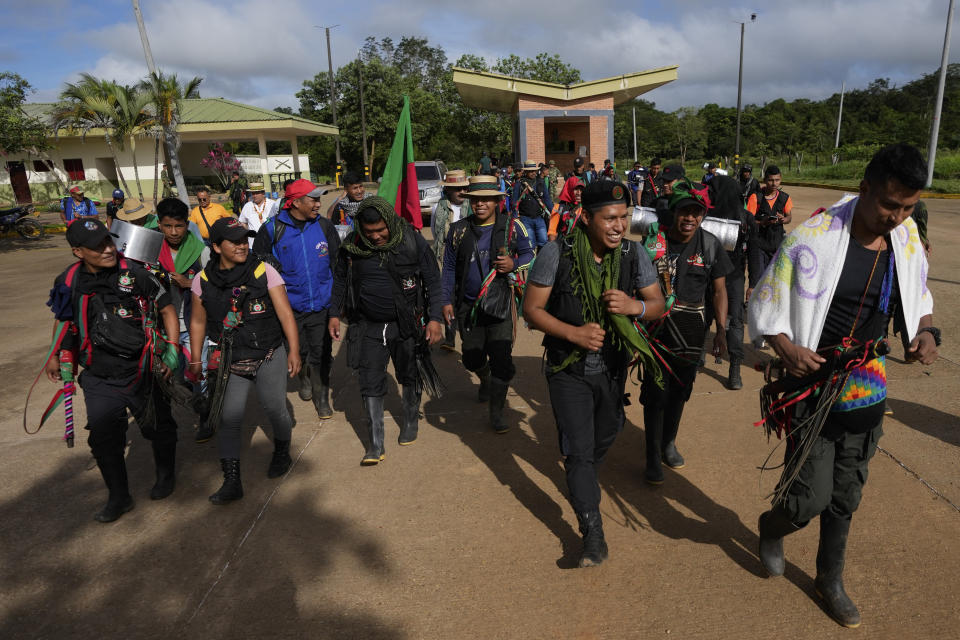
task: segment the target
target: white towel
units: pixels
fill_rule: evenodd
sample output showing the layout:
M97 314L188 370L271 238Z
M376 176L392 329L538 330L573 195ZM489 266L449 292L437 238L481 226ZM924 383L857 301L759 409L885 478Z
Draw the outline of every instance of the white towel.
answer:
M757 343L765 335L785 334L793 343L813 350L817 348L829 308L838 284L850 239L850 227L858 197L842 199L825 212L810 218L788 235L757 284L749 304L748 313L751 338ZM926 284L928 265L915 222L910 217L890 233L900 297L909 340L915 338L921 317L933 313L933 298Z

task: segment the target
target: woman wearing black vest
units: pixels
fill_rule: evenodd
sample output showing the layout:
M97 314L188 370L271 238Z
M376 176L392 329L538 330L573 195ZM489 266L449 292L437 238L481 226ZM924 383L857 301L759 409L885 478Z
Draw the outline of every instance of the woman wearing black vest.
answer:
M253 386L273 428L274 453L266 475L271 478L279 477L289 469L292 461L289 453L292 419L286 407L286 378L296 376L301 366L297 328L281 277L272 267L256 259L249 260L248 237L254 236L234 218L217 220L211 227L210 240L216 256L192 282L193 302L190 327L191 349L190 371L195 377L201 374L201 354L205 335L217 345L217 355L211 349L210 366L219 361L217 376L228 375L222 398L222 414L218 437L218 446L224 481L220 489L209 498L218 506L243 497L240 471L241 430L248 392ZM216 395L221 387L211 382L212 393ZM215 408L221 400L215 397L212 404ZM289 346L289 353L284 346L284 336Z
M713 307L716 319L716 333L713 352L719 357L726 349L727 299L725 277L734 269L719 239L699 227L710 204L707 187L686 182L674 184L670 204L673 220L672 226L665 230L653 225L644 243L654 264L666 302L667 312L650 329L671 371L663 373L662 386L645 373L640 398L644 408L644 426L647 446L645 480L654 486L664 482L663 463L673 469L681 469L686 463L677 450L675 442L684 405L690 397L704 343L707 326L705 320L706 295L709 283L713 285Z
M545 333L547 382L559 434L570 497L585 542L580 567L598 565L608 557L600 513L599 466L625 422L623 398L628 365L635 354L652 376L659 370L647 343L633 324L635 320L660 317L665 306L652 265L639 245L623 238L629 225L629 190L620 183L603 180L587 185L582 198L583 212L572 233L544 246L531 269L523 307L526 322Z

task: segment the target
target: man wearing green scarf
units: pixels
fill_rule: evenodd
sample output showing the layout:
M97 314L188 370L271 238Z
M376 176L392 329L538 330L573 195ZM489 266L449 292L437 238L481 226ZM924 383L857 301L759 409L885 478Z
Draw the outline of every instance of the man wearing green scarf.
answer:
M585 188L582 199L583 212L573 232L542 247L530 272L523 307L524 316L531 327L545 332L547 382L559 434L571 503L576 513L584 544L580 567L599 565L608 557L600 512L599 467L625 421L623 396L629 363L636 358L650 375L661 375L649 346L633 322L659 318L665 307L651 262L638 244L624 238L629 225L629 190L615 181L595 181Z
M396 214L391 204L381 197L373 196L363 200L355 218L355 228L342 244L335 270L328 331L334 340L341 340L341 317L349 322L346 347L349 366L358 370L360 391L367 420L368 443L361 465L375 465L384 459L384 398L387 386L386 369L388 360L392 360L397 381L402 387L402 415L398 444L409 445L417 439L422 384L419 377L417 348L424 349L424 341L432 346L444 338L440 294L440 273L433 253L425 239Z

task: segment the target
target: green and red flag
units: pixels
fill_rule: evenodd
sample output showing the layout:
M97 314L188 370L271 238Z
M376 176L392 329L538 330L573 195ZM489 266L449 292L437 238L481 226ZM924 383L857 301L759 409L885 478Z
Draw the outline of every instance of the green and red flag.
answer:
M403 108L400 115L396 133L377 194L393 204L397 214L419 230L423 225L420 207L420 199L415 169L409 99L405 94Z

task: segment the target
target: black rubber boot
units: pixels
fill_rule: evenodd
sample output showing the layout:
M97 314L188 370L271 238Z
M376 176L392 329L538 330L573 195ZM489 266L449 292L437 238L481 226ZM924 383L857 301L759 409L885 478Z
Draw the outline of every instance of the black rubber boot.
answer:
M298 377L300 386L298 392L299 398L303 401L310 401L313 396L313 391L310 378L310 369L309 365L304 364L299 372Z
M661 450L661 458L664 464L673 469L682 469L685 465L685 461L677 449L675 442L683 412L684 404L666 407L663 411Z
M486 364L481 369L476 372L480 380L478 391L478 403L487 403L490 399L490 365Z
M134 508L134 501L129 492L128 478L123 454L97 457L97 463L109 492L106 506L94 515L94 519L102 523L107 523L115 521L123 514Z
M312 388L312 399L318 413L318 417L322 419L327 419L333 417L333 411L329 403L329 387L321 381L311 378Z
M367 414L368 428L368 445L361 462L363 466L375 465L385 459L384 438L384 397L363 396L363 403Z
M827 510L820 515L820 542L816 561L817 575L814 583L816 592L823 600L829 614L844 627L855 628L861 625L860 613L845 591L842 578L844 566L845 549L851 523L851 519L845 519L834 516Z
M199 422L195 437L195 442L199 443L203 443L212 439L215 434L217 425L210 424L208 420L210 412L210 394L212 390L208 389L196 402L194 407L198 414L199 418Z
M759 543L758 555L765 569L771 577L782 576L785 570L785 563L783 543L783 537L800 529L803 525L797 525L792 522L786 512L779 505L761 515L758 522Z
M398 442L401 445L409 445L416 441L418 434L418 429L419 413L421 398L421 392L418 392L415 385L405 385L402 390L402 422Z
M608 557L608 548L604 538L601 515L599 511L576 513L580 532L583 537L583 550L579 562L581 568L601 565Z
M504 422L502 415L506 402L506 398L510 383L491 376L489 377L490 385L489 418L491 426L496 433L501 434L508 432L510 427Z
M740 372L741 361L737 359L732 359L730 362L728 376L728 389L733 390L738 390L742 389L743 385Z
M662 447L663 411L658 407L649 407L645 406L643 411L646 449L646 467L644 473L644 478L647 483L654 485L661 485L665 479L661 463Z
M156 481L150 492L150 499L155 500L166 499L175 489L175 471L176 441L160 443L153 442L152 446L156 469Z
M290 455L290 440L284 440L274 439L275 446L267 472L267 478L277 478L285 474L289 469L292 463L292 459Z
M224 478L223 484L217 492L208 498L214 504L219 505L223 505L239 499L243 497L243 491L240 472L240 459L232 458L220 460Z

